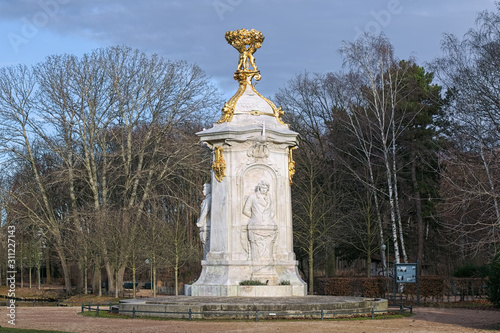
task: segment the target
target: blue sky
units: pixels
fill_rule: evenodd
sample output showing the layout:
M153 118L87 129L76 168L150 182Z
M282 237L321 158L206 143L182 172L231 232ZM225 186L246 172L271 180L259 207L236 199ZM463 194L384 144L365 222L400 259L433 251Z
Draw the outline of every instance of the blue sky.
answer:
M497 11L493 0L276 0L40 0L0 0L0 67L19 63L36 64L49 55L66 53L81 55L95 48L123 44L149 52L157 53L168 59L183 59L201 66L228 97L237 90L237 83L231 78L238 62L238 53L224 39L225 31L243 28L254 28L263 32L265 41L254 57L263 77L256 87L264 95L271 96L292 77L302 71L317 72L339 71L342 67L342 60L338 52L342 41L353 41L359 33L366 31L375 32L383 31L393 43L398 57L404 59L413 54L421 65L441 55L440 42L444 33L451 33L461 37L473 26L478 12L485 10Z

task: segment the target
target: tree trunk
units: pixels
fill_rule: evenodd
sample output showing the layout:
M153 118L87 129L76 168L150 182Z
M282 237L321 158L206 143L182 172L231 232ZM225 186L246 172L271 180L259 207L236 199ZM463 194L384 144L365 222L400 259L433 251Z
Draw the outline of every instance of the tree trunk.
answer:
M117 271L116 279L115 292L116 297L118 298L119 292L121 289L122 284L123 286L123 278L126 267L126 266L124 263Z
M390 217L392 233L393 240L394 254L396 262L400 264L400 254L398 240L398 231L396 219L396 211L395 207L393 187L392 174L390 164L389 156L387 147L384 143L384 159L386 170L386 174L387 190L388 192Z
M64 281L66 293L68 295L72 292L71 283L69 272L67 265L66 258L64 252L57 245L56 250L59 256L60 261L63 272Z
M97 264L94 264L92 274L92 288L94 295L98 290L98 283L101 283L98 280Z
M87 259L85 256L84 261L84 294L87 295L88 293L88 272L87 263Z
M116 270L116 275L115 279L116 283L115 288L115 298L119 298L119 294L118 281L119 270Z
M308 270L309 274L308 281L309 286L308 287L308 293L311 295L315 294L314 293L314 274L313 270L314 266L314 245L311 237L310 242L309 240L308 259Z
M97 272L98 280L97 278L98 284L99 296L102 296L102 271L101 267L100 260L98 260L97 268Z
M331 251L328 252L327 257L326 277L331 277L335 276L336 270L336 260L335 247L332 247Z
M46 268L46 279L45 283L47 284L51 284L51 270L50 265L51 267L50 260L50 252L49 247L47 247L46 252L46 260L45 264Z
M403 257L404 262L407 263L408 261L408 257L406 252L405 245L403 229L401 218L400 206L399 202L398 181L398 177L396 159L397 158L396 153L397 149L396 144L396 136L394 116L395 112L394 100L392 98L392 105L391 109L392 119L391 123L392 145L391 153L392 161L392 168L393 182L394 196L395 210L397 222L399 230L399 238L401 245L401 253Z
M374 178L373 167L371 162L371 158L367 150L365 154L367 160L367 166L369 173L369 187L367 191L367 202L370 202L370 193L373 197L373 201L374 201L377 219L378 232L379 244L381 245L385 243L384 235L382 214L380 208L376 186ZM385 252L380 245L380 253L381 257L382 265L384 272L389 268L386 265L386 257Z
M156 263L154 263L153 266L153 273L152 271L153 277L152 276L153 283L152 287L153 289L153 297L156 297L157 290L156 287L157 283L156 282ZM176 290L176 296L178 295ZM176 282L177 284L177 281Z
M371 250L369 249L366 254L367 254L366 259L366 276L369 277L371 276Z
M37 265L37 289L40 290L41 288L41 267L40 265L41 264Z
M178 266L177 264L174 268L175 284L175 295L178 296Z
M417 250L418 274L421 275L421 267L423 259L424 247L424 230L422 214L421 202L421 198L420 193L418 188L418 184L416 174L416 159L415 152L412 151L411 157L412 161L411 170L411 176L412 180L415 199L415 208L417 224Z
M21 250L20 268L21 278L20 280L21 284L21 288L25 287L24 286L24 282L23 265L23 258L24 256ZM21 248L22 250L22 247Z
M83 278L84 272L83 261L80 255L76 254L78 255L78 273L76 291L77 294L81 294L84 288L83 286L84 284L84 276ZM80 248L77 248L77 252L78 250Z
M136 296L136 271L135 262L134 260L132 269L133 277L133 297L135 300Z
M115 282L114 284L115 279L114 268L113 270L109 262L106 261L105 263L105 267L107 275L108 281L107 285L108 289L110 292L114 292L115 290Z

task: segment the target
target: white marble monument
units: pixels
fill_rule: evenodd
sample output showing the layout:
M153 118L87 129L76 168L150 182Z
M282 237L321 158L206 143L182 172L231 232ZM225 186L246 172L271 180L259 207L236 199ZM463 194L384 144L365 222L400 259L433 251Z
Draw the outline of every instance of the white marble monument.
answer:
M205 198L198 223L201 238L205 248L201 275L190 289L191 296L305 296L307 292L306 284L299 276L293 248L291 193L292 178L295 170L292 151L297 145L298 134L280 119L284 112L257 92L253 80L261 80L252 54L260 47L264 37L260 31L242 29L226 33L226 40L239 51L239 63L234 77L239 83L238 92L222 107L222 117L213 127L197 133L203 143L213 150L211 193L205 188ZM260 281L263 285L241 285L241 281Z

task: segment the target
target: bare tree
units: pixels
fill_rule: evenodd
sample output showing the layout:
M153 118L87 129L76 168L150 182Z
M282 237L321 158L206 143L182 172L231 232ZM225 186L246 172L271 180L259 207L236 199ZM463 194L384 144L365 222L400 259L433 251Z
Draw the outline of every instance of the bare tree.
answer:
M63 236L63 226L58 219L47 190L47 185L44 181L33 148L36 134L42 126L36 116L34 103L36 84L37 83L32 71L27 66L19 65L0 69L0 117L2 121L0 125L1 136L0 141L3 153L8 153L13 158L26 162L32 172L36 187L37 194L39 198L38 205L39 210L33 209L26 205L25 209L29 211L33 222L43 227L51 236L54 240L54 245L59 256L65 281L65 286L68 294L71 290L71 286Z
M298 254L304 253L307 261L307 272L309 293L314 293L314 275L315 263L318 257L337 245L337 239L335 233L341 220L340 209L341 203L345 198L339 190L340 174L336 172L333 155L328 137L328 115L338 102L337 92L326 76L304 73L297 76L288 82L287 86L281 89L276 96L277 100L287 112L286 117L292 128L301 134L301 141L299 149L294 151L293 155L296 163L296 173L293 179L292 191L295 246Z
M498 253L500 240L500 211L498 197L499 190L498 179L498 148L500 140L500 88L498 84L500 77L500 61L498 55L500 51L500 3L497 3L497 12L484 11L477 16L477 28L470 30L461 41L453 35L445 35L442 44L444 55L433 63L433 67L440 79L448 89L449 106L448 111L449 130L447 138L455 145L441 156L445 168L443 189L450 197L442 208L449 212L461 201L462 209L446 216L456 216L443 223L461 236L455 242L468 250L473 255L485 250L492 256ZM483 205L480 219L471 219L477 208L479 197Z
M158 184L170 184L179 168L192 167L184 162L193 154L181 141L186 138L177 129L201 122L197 118L204 114L210 119L219 95L200 68L181 61L171 62L154 55L150 56L126 47L113 47L94 51L79 58L72 56L52 56L32 69L25 66L3 68L0 73L1 132L0 143L3 152L31 172L30 191L15 198L22 205L17 207L37 225L54 244L61 260L67 291L71 290L69 271L66 263L68 258L75 258L79 268L78 286L86 291L89 265L93 263L96 271L105 266L110 289L117 293L122 282L124 272L133 250L132 246L139 232L138 226L144 217L146 206ZM41 169L48 160L51 168ZM28 198L28 203L19 198Z
M332 109L331 115L332 139L334 149L339 163L351 177L354 182L359 184L366 193L364 197L355 193L352 203L352 209L356 209L360 214L353 212L347 215L350 222L347 226L348 235L342 238L345 243L366 254L367 274L370 270L371 256L376 249L380 251L383 270L387 272L385 252L380 245L385 243L384 231L383 196L384 192L380 190L380 174L379 157L376 146L376 128L370 125L374 122L366 105L365 97L362 92L363 84L359 74L352 73L345 75L338 76L336 80L339 87L343 87L342 102L337 108ZM374 247L372 243L374 232L378 237L378 247ZM351 193L352 185L346 192ZM375 225L372 221L375 217Z
M380 154L385 168L386 176L386 194L389 205L390 218L392 230L392 235L396 261L400 262L400 254L406 263L408 259L405 248L404 235L400 209L398 186L397 147L396 142L405 125L402 121L404 118L397 114L397 106L400 99L400 92L404 85L404 77L406 68L399 67L399 61L395 58L393 47L384 35L374 36L366 34L353 42L344 42L341 51L350 69L360 77L365 88L360 87L359 91L364 95L365 104L363 107L363 111L371 121L370 126L373 126L371 132L376 141L375 152ZM354 118L350 123L355 127L359 126ZM356 114L354 109L347 113L350 116ZM354 132L360 133L355 128Z

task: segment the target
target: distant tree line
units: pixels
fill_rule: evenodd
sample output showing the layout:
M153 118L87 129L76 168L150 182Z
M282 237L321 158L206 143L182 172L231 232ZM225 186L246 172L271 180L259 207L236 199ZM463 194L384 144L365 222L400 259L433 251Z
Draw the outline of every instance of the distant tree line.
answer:
M313 293L315 271L323 270L328 277L337 274L337 257L348 263L361 258L366 264L362 274L370 276L372 258L380 262L383 272L387 272L387 261L418 262L427 274L448 274L465 263L481 264L498 259L500 247L500 3L497 12L483 12L478 16L477 25L461 39L446 34L442 42L443 56L424 67L412 59L397 59L393 46L385 35L364 35L353 42L344 42L340 49L344 62L344 70L332 73L301 73L290 80L277 93L274 100L286 110L285 119L300 136L300 146L293 154L297 167L292 186L294 245L300 268ZM195 224L202 198L202 184L210 179L210 152L201 147L194 133L211 124L222 103L219 93L199 67L182 62L172 62L125 47L101 48L80 58L69 55L54 55L32 68L22 65L0 68L1 227L16 225L19 268L39 273L49 257L56 255L66 289L70 292L74 278L78 290L86 290L89 279L97 292L103 279L118 294L125 271L135 273L147 259L153 274L161 267L171 267L177 280L182 269L200 270L201 246ZM5 267L6 258L0 258L1 267Z
M382 273L387 271L387 247L391 262L418 262L427 274L450 274L453 269L466 263L483 263L497 259L500 248L500 84L500 3L497 12L482 12L477 19L477 27L470 30L461 41L453 35L445 35L441 45L445 55L423 68L413 59L401 60L396 58L393 46L383 34L376 36L366 34L353 42L344 42L339 49L345 63L342 71L322 74L300 73L288 82L276 95L276 100L287 112L285 118L301 136L301 145L294 153L297 165L292 194L296 253L312 294L315 269L330 277L335 275L337 257L348 263L363 257L366 264L365 275L374 274L370 270L371 258L376 258L382 266Z
M56 55L33 67L21 65L0 69L0 143L2 151L2 224L16 225L18 260L20 266L40 269L43 257L55 252L67 291L72 291L71 279L77 277L77 290L87 290L87 277L91 275L95 291L100 290L102 280L106 280L110 290L117 293L121 287L125 270L129 268L134 272L146 259L151 263L153 278L157 267L170 266L178 273L180 267L199 255L198 235L192 223L196 218L202 183L210 177L207 152L202 149L193 133L202 129L203 119L212 119L219 95L200 68L183 62L166 61L155 55L150 56L127 47L111 47L97 50L80 58L69 55ZM102 269L107 273L105 277L100 276Z

